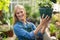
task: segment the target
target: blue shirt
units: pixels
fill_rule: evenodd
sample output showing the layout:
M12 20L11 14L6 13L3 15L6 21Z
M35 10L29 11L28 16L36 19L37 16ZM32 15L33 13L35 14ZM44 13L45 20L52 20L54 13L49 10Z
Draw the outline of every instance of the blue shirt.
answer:
M36 28L36 27L33 23L29 22L25 22L27 23L25 24L22 22L16 22L14 26L14 28L13 28L15 33L18 38L18 40L35 40L37 38L35 37L36 35L35 36L33 30L37 29ZM38 36L42 38L42 35L39 31L37 35Z

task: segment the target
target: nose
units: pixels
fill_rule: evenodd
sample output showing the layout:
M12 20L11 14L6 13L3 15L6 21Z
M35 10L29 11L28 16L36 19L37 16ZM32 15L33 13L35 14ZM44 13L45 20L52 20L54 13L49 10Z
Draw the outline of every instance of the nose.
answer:
M23 13L19 13L20 17L22 14Z

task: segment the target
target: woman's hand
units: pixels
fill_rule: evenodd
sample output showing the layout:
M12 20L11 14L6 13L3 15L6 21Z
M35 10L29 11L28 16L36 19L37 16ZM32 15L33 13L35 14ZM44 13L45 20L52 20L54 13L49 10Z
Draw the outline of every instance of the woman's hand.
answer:
M42 16L40 24L43 25L45 25L49 22L50 18L49 19L48 14L44 19L44 13L43 16Z
M43 17L45 16L42 16L42 20L35 30L34 31L35 34L37 34L42 27L43 27L49 20L48 14L44 19Z
M47 15L48 18L42 27L41 31L42 35L45 31L46 27L48 27L48 24L50 20L50 19ZM45 16L44 15L43 14L41 21L42 22L46 20L42 18Z

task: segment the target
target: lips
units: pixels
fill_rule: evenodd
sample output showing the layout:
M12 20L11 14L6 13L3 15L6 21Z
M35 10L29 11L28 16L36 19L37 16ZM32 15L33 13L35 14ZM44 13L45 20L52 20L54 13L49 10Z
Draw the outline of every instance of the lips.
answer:
M24 17L24 13L23 15L17 16L20 18Z

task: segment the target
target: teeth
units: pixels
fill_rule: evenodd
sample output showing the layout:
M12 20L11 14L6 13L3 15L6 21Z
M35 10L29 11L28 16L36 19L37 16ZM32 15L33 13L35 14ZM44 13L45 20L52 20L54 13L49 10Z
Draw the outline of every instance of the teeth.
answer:
M20 16L18 17L22 17L24 16Z

